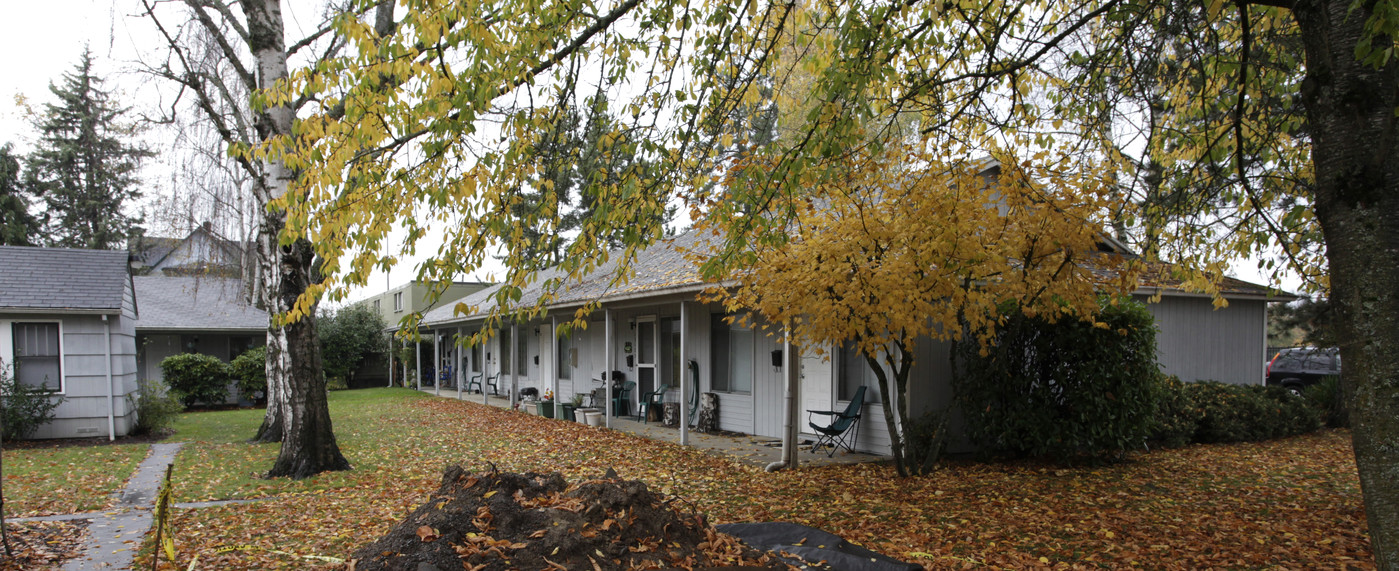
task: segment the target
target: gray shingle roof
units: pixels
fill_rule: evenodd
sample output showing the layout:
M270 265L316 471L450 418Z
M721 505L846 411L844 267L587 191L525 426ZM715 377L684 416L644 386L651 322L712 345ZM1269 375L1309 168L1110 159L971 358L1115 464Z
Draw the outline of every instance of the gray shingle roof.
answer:
M655 295L680 291L699 291L709 285L699 276L698 265L684 252L708 249L705 239L709 236L692 230L671 238L662 240L638 253L633 265L634 276L625 283L614 286L610 285L620 252L615 252L609 261L580 279L567 283L558 293L551 307L574 306L597 300L603 301L645 294ZM516 306L527 306L535 303L543 293L543 284L548 280L562 275L558 270L551 268L538 272L532 285L524 289ZM485 314L495 305L493 297L502 286L496 285L461 299L458 303L477 307L478 311L470 315L477 316ZM456 302L427 312L423 318L423 323L430 326L462 321L469 318L455 313Z
M245 303L243 293L243 282L238 279L207 277L180 277L138 276L134 279L135 290L140 309L140 316L136 323L137 330L210 330L264 332L268 324L268 316L266 312Z
M126 251L0 246L0 309L75 311L106 311L119 312L122 306L123 294L129 278Z

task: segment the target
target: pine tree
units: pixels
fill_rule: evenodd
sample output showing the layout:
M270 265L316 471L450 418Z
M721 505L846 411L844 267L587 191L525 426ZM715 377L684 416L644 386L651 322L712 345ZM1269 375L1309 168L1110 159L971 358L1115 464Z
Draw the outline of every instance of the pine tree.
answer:
M137 171L142 160L153 153L128 141L136 132L135 127L120 122L127 109L115 105L110 91L103 90L101 77L94 76L92 56L86 49L74 71L64 74L62 87L50 85L50 90L58 99L58 104L47 104L35 126L41 135L35 150L27 159L26 185L43 198L47 209L44 218L48 246L107 249L124 247L128 234L142 219L125 213L123 208L140 195Z
M15 157L9 144L0 146L0 245L31 246L39 231L38 221L29 211L29 205L21 184L19 159Z

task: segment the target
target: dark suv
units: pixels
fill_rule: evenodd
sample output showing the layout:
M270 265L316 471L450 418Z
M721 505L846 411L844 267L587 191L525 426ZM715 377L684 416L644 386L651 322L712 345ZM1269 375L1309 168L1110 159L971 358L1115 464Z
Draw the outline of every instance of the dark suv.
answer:
M1303 388L1319 382L1323 378L1329 376L1339 376L1341 372L1341 359L1337 348L1291 348L1280 350L1268 364L1266 382L1270 386L1281 386L1299 394Z

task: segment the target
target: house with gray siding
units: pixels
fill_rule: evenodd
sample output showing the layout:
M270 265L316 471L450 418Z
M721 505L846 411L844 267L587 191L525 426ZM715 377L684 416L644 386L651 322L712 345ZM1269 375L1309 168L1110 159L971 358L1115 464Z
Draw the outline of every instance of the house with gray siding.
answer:
M214 356L227 363L249 349L264 345L269 318L266 312L252 305L247 298L244 282L240 279L209 276L169 277L153 275L133 277L134 290L143 310L136 323L137 369L143 379L164 379L160 362L169 356L185 353L200 353ZM239 402L235 384L231 386L229 402Z
M603 387L603 371L615 370L637 385L623 414L635 414L638 395L665 385L669 402L686 402L694 390L718 395L720 429L776 438L782 437L787 373L797 374L801 410L842 410L860 385L867 387L866 403L856 448L887 455L890 445L875 377L851 346L787 347L775 328L744 327L728 322L724 307L698 300L697 295L714 284L701 280L696 263L680 252L694 252L701 238L688 232L642 251L634 262L635 275L625 283L611 284L614 266L610 263L557 291L544 318L500 325L483 346L459 347L458 341L482 330L500 286L486 289L459 300L469 311L463 314L450 305L427 312L422 325L426 344L421 361L460 371L459 381L496 376L513 399L521 388L552 389L559 401ZM1220 284L1224 307L1216 307L1210 296L1189 292L1164 277L1144 282L1134 297L1145 302L1158 322L1159 363L1163 371L1188 381L1215 380L1238 384L1262 383L1267 303L1293 299L1240 280L1226 279ZM954 402L949 361L950 343L924 338L918 343L909 388L915 411L948 410ZM590 302L599 304L586 329L575 329L567 336L552 333ZM525 289L518 304L532 304L545 292L537 285ZM805 438L812 438L803 412L797 420ZM537 276L536 285L558 276L548 269ZM455 380L433 390L461 390ZM698 385L682 364L694 363ZM1104 248L1109 251L1123 247L1105 239Z
M52 438L105 436L111 438L128 434L135 418L127 397L137 389L135 326L139 311L128 266L128 252L116 251L0 246L0 318L0 361L23 384L46 387L66 399L55 411L56 420L37 429L34 438Z

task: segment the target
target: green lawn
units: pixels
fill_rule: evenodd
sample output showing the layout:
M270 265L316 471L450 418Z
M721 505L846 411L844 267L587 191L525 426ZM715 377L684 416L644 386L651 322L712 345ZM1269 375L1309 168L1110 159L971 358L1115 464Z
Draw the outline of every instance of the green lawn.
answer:
M123 488L136 466L146 455L149 449L147 443L92 446L61 446L3 450L5 516L10 517L76 513L102 509L112 504L113 494Z
M715 522L790 521L825 529L879 551L934 568L1152 568L1159 569L1372 567L1348 431L1331 431L1268 443L1198 446L1139 455L1130 463L1068 470L1031 463L953 463L929 477L899 480L888 465L840 466L771 473L705 452L609 431L394 388L331 393L331 410L340 446L356 469L298 481L258 479L276 455L276 445L245 445L260 419L257 411L197 413L182 416L175 439L189 442L177 458L176 491L182 501L273 496L272 500L177 512L173 525L181 570L198 556L198 569L306 568L318 561L297 556L344 557L380 535L418 505L429 500L447 463L515 471L561 471L570 479L599 475L609 468L677 498L678 505L704 512Z

